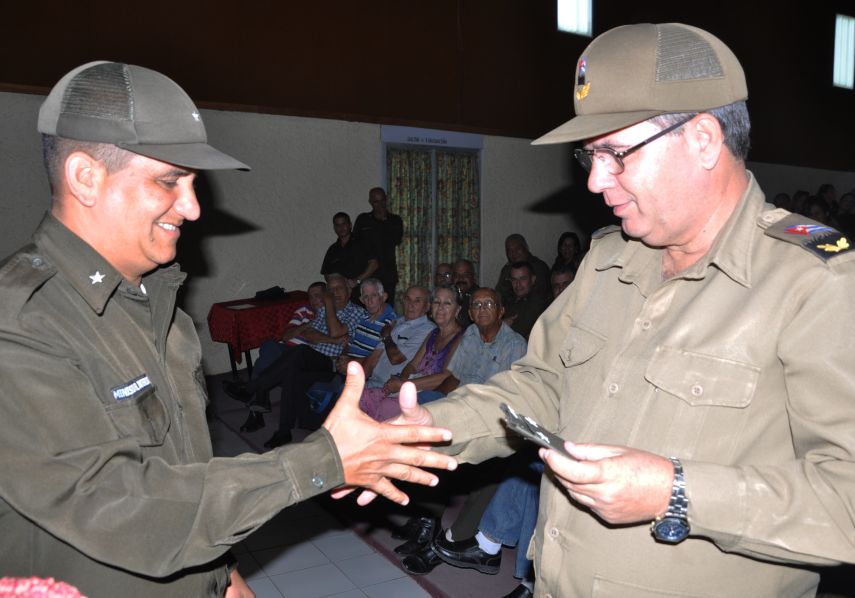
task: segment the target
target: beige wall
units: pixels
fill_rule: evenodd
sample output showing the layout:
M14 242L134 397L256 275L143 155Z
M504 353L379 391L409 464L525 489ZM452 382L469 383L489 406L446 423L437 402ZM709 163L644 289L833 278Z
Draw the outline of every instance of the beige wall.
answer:
M382 184L380 125L353 122L218 111L202 111L211 142L254 167L251 172L208 172L200 185L203 215L197 225L185 226L178 259L190 273L183 305L196 323L202 342L206 371L214 373L228 370L226 346L209 340L206 318L211 303L252 295L257 290L279 284L287 289L304 288L318 277L323 253L333 240L331 214L341 210L355 215L368 209L367 189ZM551 262L557 237L571 223L567 215L537 214L530 210L542 199L570 184L565 151L558 148L531 148L527 140L487 136L482 155L483 191L481 284L493 286L504 261L503 238L511 232L521 232L530 239L534 253ZM34 124L41 96L0 93L0 176L4 190L0 208L0 255L7 255L26 241L48 205L48 192L40 160L40 147Z
M218 172L206 174L200 186L204 218L192 226L186 226L178 259L190 273L183 305L196 323L202 343L206 372L215 373L228 370L226 346L210 341L205 318L212 303L251 295L257 290L280 284L287 289L304 288L317 279L324 250L333 241L331 215L340 209L354 215L368 209L367 189L382 184L380 125L353 122L218 111L202 111L212 143L253 166L252 172ZM479 274L481 284L494 286L504 260L503 240L512 231L524 234L534 254L551 264L560 232L576 228L568 209L549 201L572 184L568 145L532 147L526 139L485 136L482 155L482 256ZM48 205L48 191L41 164L39 138L34 129L42 96L0 93L0 255L5 256L26 242ZM855 186L854 173L786 167L770 164L750 164L768 194L804 188L814 193L821 182L833 182L841 192Z

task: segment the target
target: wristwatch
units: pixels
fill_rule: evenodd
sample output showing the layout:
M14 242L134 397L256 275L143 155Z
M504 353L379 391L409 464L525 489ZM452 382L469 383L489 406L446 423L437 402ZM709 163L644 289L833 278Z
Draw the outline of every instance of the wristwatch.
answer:
M674 478L671 495L666 513L662 516L656 518L651 525L651 530L655 539L659 541L674 544L678 543L685 539L690 533L690 526L687 518L688 506L688 499L685 492L685 481L681 462L676 457L668 457L674 466Z

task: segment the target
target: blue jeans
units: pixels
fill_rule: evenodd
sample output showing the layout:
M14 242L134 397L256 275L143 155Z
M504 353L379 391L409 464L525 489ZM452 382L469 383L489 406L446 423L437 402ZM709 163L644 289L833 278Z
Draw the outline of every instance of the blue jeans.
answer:
M513 455L509 464L506 477L499 485L491 501L482 516L478 529L491 539L504 545L517 547L514 577L521 579L533 579L532 561L526 558L526 554L530 540L535 530L539 506L540 481L544 470L544 464L537 456L537 447L528 447Z

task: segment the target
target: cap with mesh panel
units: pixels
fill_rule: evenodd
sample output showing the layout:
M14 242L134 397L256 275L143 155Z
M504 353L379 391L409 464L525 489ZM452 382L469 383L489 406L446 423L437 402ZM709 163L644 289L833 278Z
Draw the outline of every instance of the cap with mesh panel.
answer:
M658 115L675 112L701 112L746 99L748 95L743 69L735 55L720 39L701 29L680 23L663 24L639 24L617 27L602 34L591 42L577 62L574 95L575 118L535 140L532 144L550 144L590 139L643 121Z
M45 134L84 141L110 143L134 153L181 166L204 170L232 169L251 170L248 166L208 145L206 132L200 113L188 95L174 81L155 71L139 66L103 61L96 61L79 66L68 73L55 85L39 110L38 131Z

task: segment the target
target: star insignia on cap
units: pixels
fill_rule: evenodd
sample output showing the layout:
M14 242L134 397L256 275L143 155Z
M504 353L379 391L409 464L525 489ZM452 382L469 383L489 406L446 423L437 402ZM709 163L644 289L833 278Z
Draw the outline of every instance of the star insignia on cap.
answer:
M105 276L98 271L88 277L91 279L93 285L96 284L102 283Z
M195 111L191 113L191 115L195 121L199 122L201 118L200 114L197 112Z

